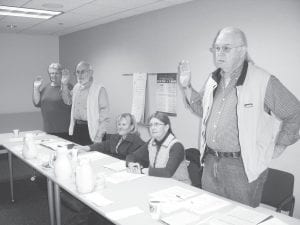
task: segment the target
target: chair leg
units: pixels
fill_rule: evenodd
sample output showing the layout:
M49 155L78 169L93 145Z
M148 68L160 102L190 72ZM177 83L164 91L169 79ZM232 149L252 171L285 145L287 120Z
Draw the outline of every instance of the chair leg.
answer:
M293 197L291 205L291 208L289 212L289 216L292 217L293 217L294 208L295 202L295 198Z

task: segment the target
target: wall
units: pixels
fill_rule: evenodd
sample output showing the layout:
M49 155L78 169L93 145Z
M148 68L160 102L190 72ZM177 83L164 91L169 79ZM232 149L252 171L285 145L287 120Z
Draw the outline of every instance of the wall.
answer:
M78 61L86 60L94 66L96 80L101 81L106 87L110 98L112 119L122 112L130 111L131 99L131 78L122 76L123 73L142 72L176 72L179 60L188 59L191 63L193 77L192 84L196 89L200 89L209 72L215 69L209 49L218 30L225 26L236 26L244 30L248 38L250 54L256 63L278 77L299 99L300 97L298 70L298 62L300 62L300 46L299 42L300 30L300 1L294 0L266 0L262 1L256 0L200 0L185 4L114 22L60 37L60 58L62 63L73 70ZM197 147L198 126L200 120L193 115L184 106L181 93L178 94L178 116L172 119L173 130L186 147ZM300 165L298 161L300 157L300 142L288 148L281 158L273 161L272 166L281 169L292 172L296 178L295 188L296 202L295 215L300 219ZM114 130L114 119L109 129Z
M32 103L32 82L37 75L42 75L45 81L49 80L47 73L47 68L50 63L59 61L59 41L58 37L46 36L37 36L17 34L0 33L0 48L1 52L0 57L1 68L0 85L0 127L1 132L8 132L13 127L19 126L20 129L41 128L41 119L38 114L34 114L40 109L35 108ZM7 121L10 121L14 123L8 123ZM19 121L17 125L15 121Z

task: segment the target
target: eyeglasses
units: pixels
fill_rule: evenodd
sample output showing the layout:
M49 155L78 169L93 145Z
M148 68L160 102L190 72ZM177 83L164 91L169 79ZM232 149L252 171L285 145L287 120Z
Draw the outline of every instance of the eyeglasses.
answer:
M209 49L213 52L220 52L222 49L222 52L227 53L231 52L231 50L235 48L241 47L244 45L234 46L232 47L228 46L224 45L226 46L215 46Z
M76 70L76 72L75 73L79 75L82 75L90 71L88 70Z
M160 123L156 123L158 122L154 123L151 123L147 126L152 127L156 127L161 126L166 124Z

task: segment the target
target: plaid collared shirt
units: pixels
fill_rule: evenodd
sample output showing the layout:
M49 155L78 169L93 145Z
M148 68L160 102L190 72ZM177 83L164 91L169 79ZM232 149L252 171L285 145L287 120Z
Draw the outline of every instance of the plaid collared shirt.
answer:
M208 122L206 132L206 140L209 147L217 151L232 152L240 151L239 136L237 121L237 112L236 108L238 99L236 89L237 81L242 72L242 66L233 72L229 83L225 88L225 82L222 75L222 77L214 94L214 100L211 113ZM267 86L265 98L265 112L273 112L282 122L282 127L277 140L277 144L286 146L295 143L299 138L300 116L300 104L297 98L290 92L283 85L276 77L271 76Z

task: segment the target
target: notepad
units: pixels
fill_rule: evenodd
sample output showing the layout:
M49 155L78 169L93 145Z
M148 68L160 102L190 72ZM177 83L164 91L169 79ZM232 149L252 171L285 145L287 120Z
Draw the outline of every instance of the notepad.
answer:
M109 157L108 155L95 151L91 151L91 152L82 153L78 155L78 159L87 159L91 161L94 161L102 159Z

